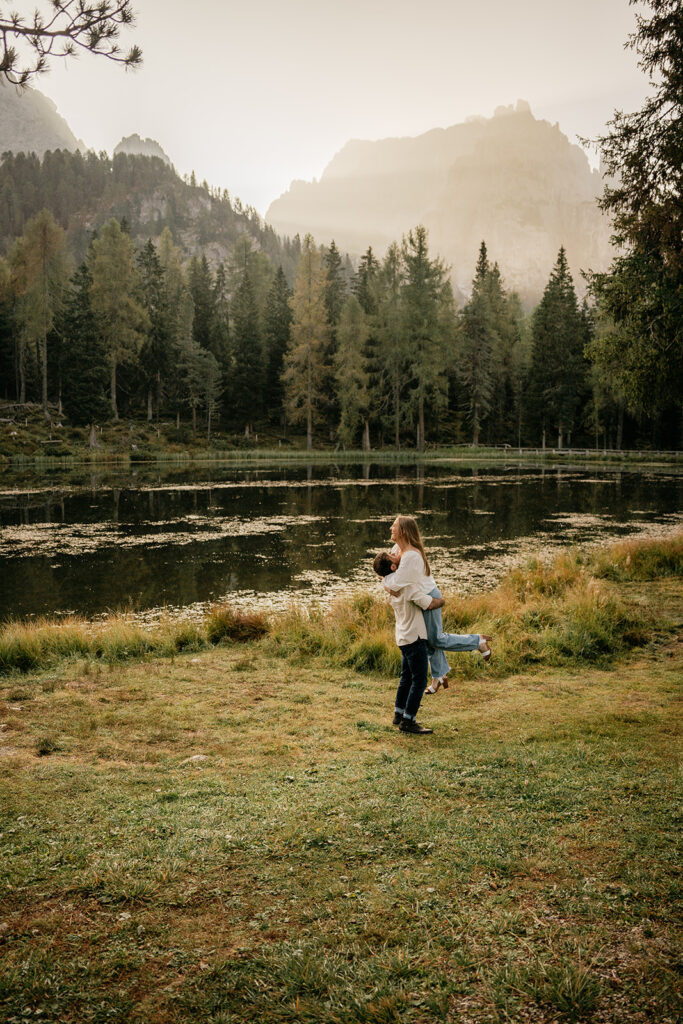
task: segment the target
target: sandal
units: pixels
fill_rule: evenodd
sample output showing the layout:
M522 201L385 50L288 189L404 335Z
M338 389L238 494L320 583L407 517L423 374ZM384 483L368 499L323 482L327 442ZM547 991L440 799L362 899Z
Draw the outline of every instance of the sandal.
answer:
M488 663L491 657L492 652L488 642L493 637L482 634L480 637L479 650L485 663Z
M425 693L432 695L436 693L442 684L442 678L435 678L437 679L432 679L432 683L426 688ZM447 687L447 683L444 682L443 686Z

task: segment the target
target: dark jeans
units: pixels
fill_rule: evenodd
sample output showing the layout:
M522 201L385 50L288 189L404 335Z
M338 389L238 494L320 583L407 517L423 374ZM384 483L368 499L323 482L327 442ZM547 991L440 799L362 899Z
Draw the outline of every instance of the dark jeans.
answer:
M402 665L395 706L396 710L402 712L405 718L415 719L427 684L428 658L428 649L427 640L419 639L410 644L399 646L402 657Z

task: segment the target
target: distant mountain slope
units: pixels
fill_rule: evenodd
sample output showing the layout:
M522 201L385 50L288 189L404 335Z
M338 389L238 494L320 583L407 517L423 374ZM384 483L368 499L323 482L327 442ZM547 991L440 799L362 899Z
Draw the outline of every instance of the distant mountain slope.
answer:
M39 91L30 88L20 91L7 84L0 83L0 152L27 153L35 152L40 157L48 150L63 149L73 151L86 148L81 140L77 139L64 119L58 113L55 104Z
M508 286L516 288L527 303L538 301L561 244L565 245L577 287L581 290L580 268L604 269L610 261L609 225L594 203L602 188L599 172L591 170L584 152L569 141L557 126L534 118L527 104L520 100L515 107L498 108L492 119L479 118L412 138L388 139L375 142L351 141L332 159L318 183L295 181L285 194L271 204L266 217L278 232L288 235L310 231L320 243L334 238L339 246L358 256L370 244L379 252L420 222L430 230L430 250L437 252L452 266L453 281L460 291L469 291L480 241L485 238L491 258L498 261Z
M0 255L6 255L16 237L22 234L28 220L44 207L50 210L65 230L77 261L84 257L92 234L110 217L125 218L130 233L138 244L159 236L165 227L170 227L176 243L187 257L203 252L214 266L228 259L238 236L248 234L256 248L266 253L276 267L281 264L289 280L293 281L300 248L299 240L282 242L256 211L229 197L227 192L180 179L162 148L153 140L131 135L120 142L112 158L86 150L85 144L76 139L65 120L58 115L54 102L32 88L19 93L14 88L0 85L0 226Z
M300 247L299 239L281 241L271 227L262 222L255 210L242 207L239 200L231 201L227 193L188 183L158 157L119 154L112 159L103 154L57 151L46 153L42 161L35 155L5 153L0 162L0 255L6 255L14 239L22 234L28 220L43 208L50 210L65 230L76 260L84 257L93 232L112 216L125 221L129 232L139 246L149 238L157 238L167 226L186 257L203 253L214 266L228 259L239 236L244 234L293 280Z

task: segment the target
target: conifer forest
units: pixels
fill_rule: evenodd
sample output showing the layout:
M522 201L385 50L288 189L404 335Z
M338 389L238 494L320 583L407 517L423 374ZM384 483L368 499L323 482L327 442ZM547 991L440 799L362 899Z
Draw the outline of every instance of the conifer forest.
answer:
M682 441L683 336L680 188L680 95L675 63L661 55L682 45L666 12L641 23L636 47L645 65L660 73L660 84L645 108L633 115L617 115L599 144L610 180L600 204L612 221L618 253L606 274L584 269L585 281L573 281L564 247L560 246L539 302L530 310L507 285L493 252L482 239L469 294L454 296L449 268L430 248L428 233L419 223L379 254L370 247L354 262L330 239L282 238L227 192L184 178L157 157L49 152L44 156L4 153L0 165L0 401L40 404L47 419L85 425L124 418L169 423L197 437L231 436L235 444L254 443L259 436L281 443L338 448L416 447L450 444L558 447L679 449Z

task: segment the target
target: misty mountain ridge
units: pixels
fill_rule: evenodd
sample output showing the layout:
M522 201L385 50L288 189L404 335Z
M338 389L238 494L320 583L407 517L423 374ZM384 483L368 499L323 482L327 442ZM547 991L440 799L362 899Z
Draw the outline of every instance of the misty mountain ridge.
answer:
M111 217L124 220L138 247L149 238L158 238L166 226L186 258L204 254L213 268L229 259L238 236L248 234L254 247L267 254L275 266L282 265L289 279L293 281L298 255L298 244L282 243L251 207L243 207L239 199L232 200L226 191L182 179L157 141L134 134L120 140L111 158L95 152L75 137L51 100L36 89L19 90L0 85L0 153L7 154L0 165L0 190L6 201L0 208L0 254L6 255L14 239L22 234L29 219L46 207L63 227L77 261L83 258L93 232Z
M139 134L135 133L131 135L123 138L114 149L113 154L115 156L120 153L124 153L130 155L139 155L157 157L169 166L172 166L172 162L167 154L156 140L149 138L142 139Z
M55 103L38 90L27 88L20 90L0 80L0 152L33 152L42 157L46 151L65 149L71 152L87 150L85 144L74 135L66 121L58 112Z
M436 128L416 137L348 142L332 159L317 182L296 181L268 210L265 218L281 235L310 232L319 242L328 244L333 237L339 247L357 257L371 245L378 255L420 222L429 229L430 249L449 263L456 291L469 293L480 242L485 239L491 258L497 261L508 287L516 289L528 305L537 302L542 292L561 245L565 246L578 293L584 292L581 269L605 270L612 257L609 222L595 204L602 191L601 172L591 169L585 152L562 133L558 125L535 119L527 102L520 100L516 105L497 108L492 118L474 117L448 128Z

